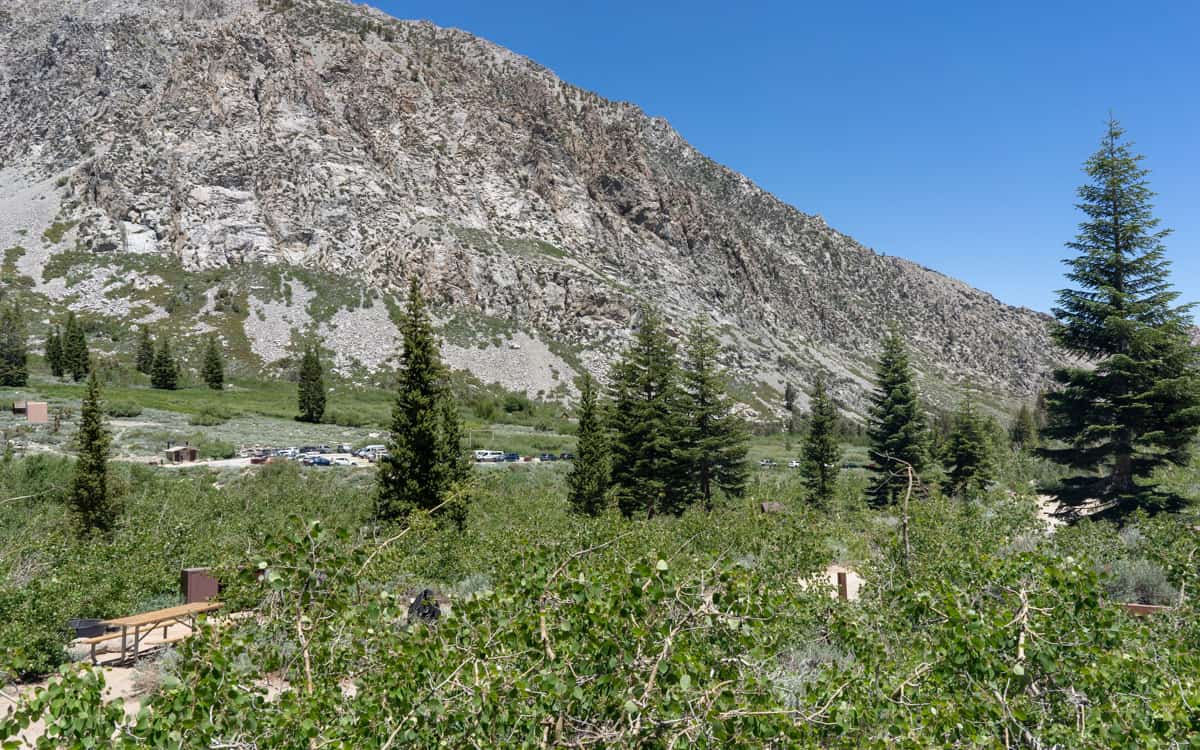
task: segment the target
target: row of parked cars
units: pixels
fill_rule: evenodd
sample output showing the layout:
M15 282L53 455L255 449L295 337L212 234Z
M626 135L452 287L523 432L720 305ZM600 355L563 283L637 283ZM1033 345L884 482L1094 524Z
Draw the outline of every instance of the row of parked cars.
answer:
M385 445L369 445L357 450L345 443L334 446L319 445L257 450L251 457L251 464L260 464L275 460L288 460L295 461L307 466L357 466L361 464L356 459L362 459L373 463L388 455Z
M765 469L770 469L777 468L778 463L772 459L763 459L759 461L759 467ZM790 469L797 469L801 468L801 461L793 459L788 462L787 467Z
M546 462L562 460L571 460L575 457L570 453L562 453L558 454L544 453L537 456L522 456L516 453L493 450L474 450L473 455L474 462L482 463L519 462L519 461L528 462L535 461Z

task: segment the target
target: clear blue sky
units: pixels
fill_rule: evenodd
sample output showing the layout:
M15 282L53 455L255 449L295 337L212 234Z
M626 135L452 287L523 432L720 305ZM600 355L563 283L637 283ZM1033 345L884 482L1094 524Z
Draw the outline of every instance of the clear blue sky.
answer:
M635 102L651 115L664 117L699 150L881 253L906 257L987 290L1006 302L1048 311L1064 282L1061 261L1078 222L1074 190L1082 182L1081 163L1097 147L1110 108L1147 158L1159 216L1176 233L1167 240L1176 284L1186 301L1200 301L1200 1L1115 3L1108 0L880 2L743 2L476 0L371 0L390 15L464 29L525 55L572 83L611 99Z

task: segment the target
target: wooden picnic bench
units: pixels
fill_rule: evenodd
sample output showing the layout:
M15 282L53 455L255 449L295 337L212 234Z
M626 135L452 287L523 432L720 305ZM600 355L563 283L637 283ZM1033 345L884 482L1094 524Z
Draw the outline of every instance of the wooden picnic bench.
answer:
M80 643L90 646L90 653L93 664L97 664L96 646L100 643L120 638L121 644L120 656L116 663L124 664L139 658L144 640L160 627L164 630L162 640L150 645L156 646L179 641L189 636L194 629L197 616L217 609L222 605L218 602L197 602L105 621L105 625L119 628L118 631L80 640ZM188 633L167 639L167 628L175 623L190 628Z

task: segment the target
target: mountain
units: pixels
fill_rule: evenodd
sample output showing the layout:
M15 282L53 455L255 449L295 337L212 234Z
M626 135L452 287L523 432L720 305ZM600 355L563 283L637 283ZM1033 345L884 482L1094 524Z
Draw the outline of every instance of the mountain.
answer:
M435 302L450 361L486 380L550 395L569 394L571 376L585 368L602 377L646 302L660 306L678 331L692 316L706 315L726 339L741 398L765 414L778 407L785 381L805 386L818 371L827 373L843 403L861 410L881 335L890 320L900 323L911 342L927 397L943 406L974 390L999 406L1032 395L1057 361L1044 315L1004 305L987 294L909 261L877 253L699 153L663 120L570 85L534 62L462 31L394 19L372 9L331 0L23 0L0 11L0 249L6 248L5 283L23 285L44 320L66 304L91 316L114 350L128 349L130 323L151 323L187 341L215 330L245 367L286 368L303 336L318 335L343 375L364 379L385 366L395 347L395 302L413 273Z

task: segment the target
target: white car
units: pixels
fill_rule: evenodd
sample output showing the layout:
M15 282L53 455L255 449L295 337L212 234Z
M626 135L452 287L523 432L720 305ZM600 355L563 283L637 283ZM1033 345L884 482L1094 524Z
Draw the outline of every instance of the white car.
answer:
M797 460L793 459L794 460L789 461L788 466L789 469L797 469L801 468L801 462Z
M357 465L354 461L349 458L343 456L339 456L332 459L332 466L355 466Z

